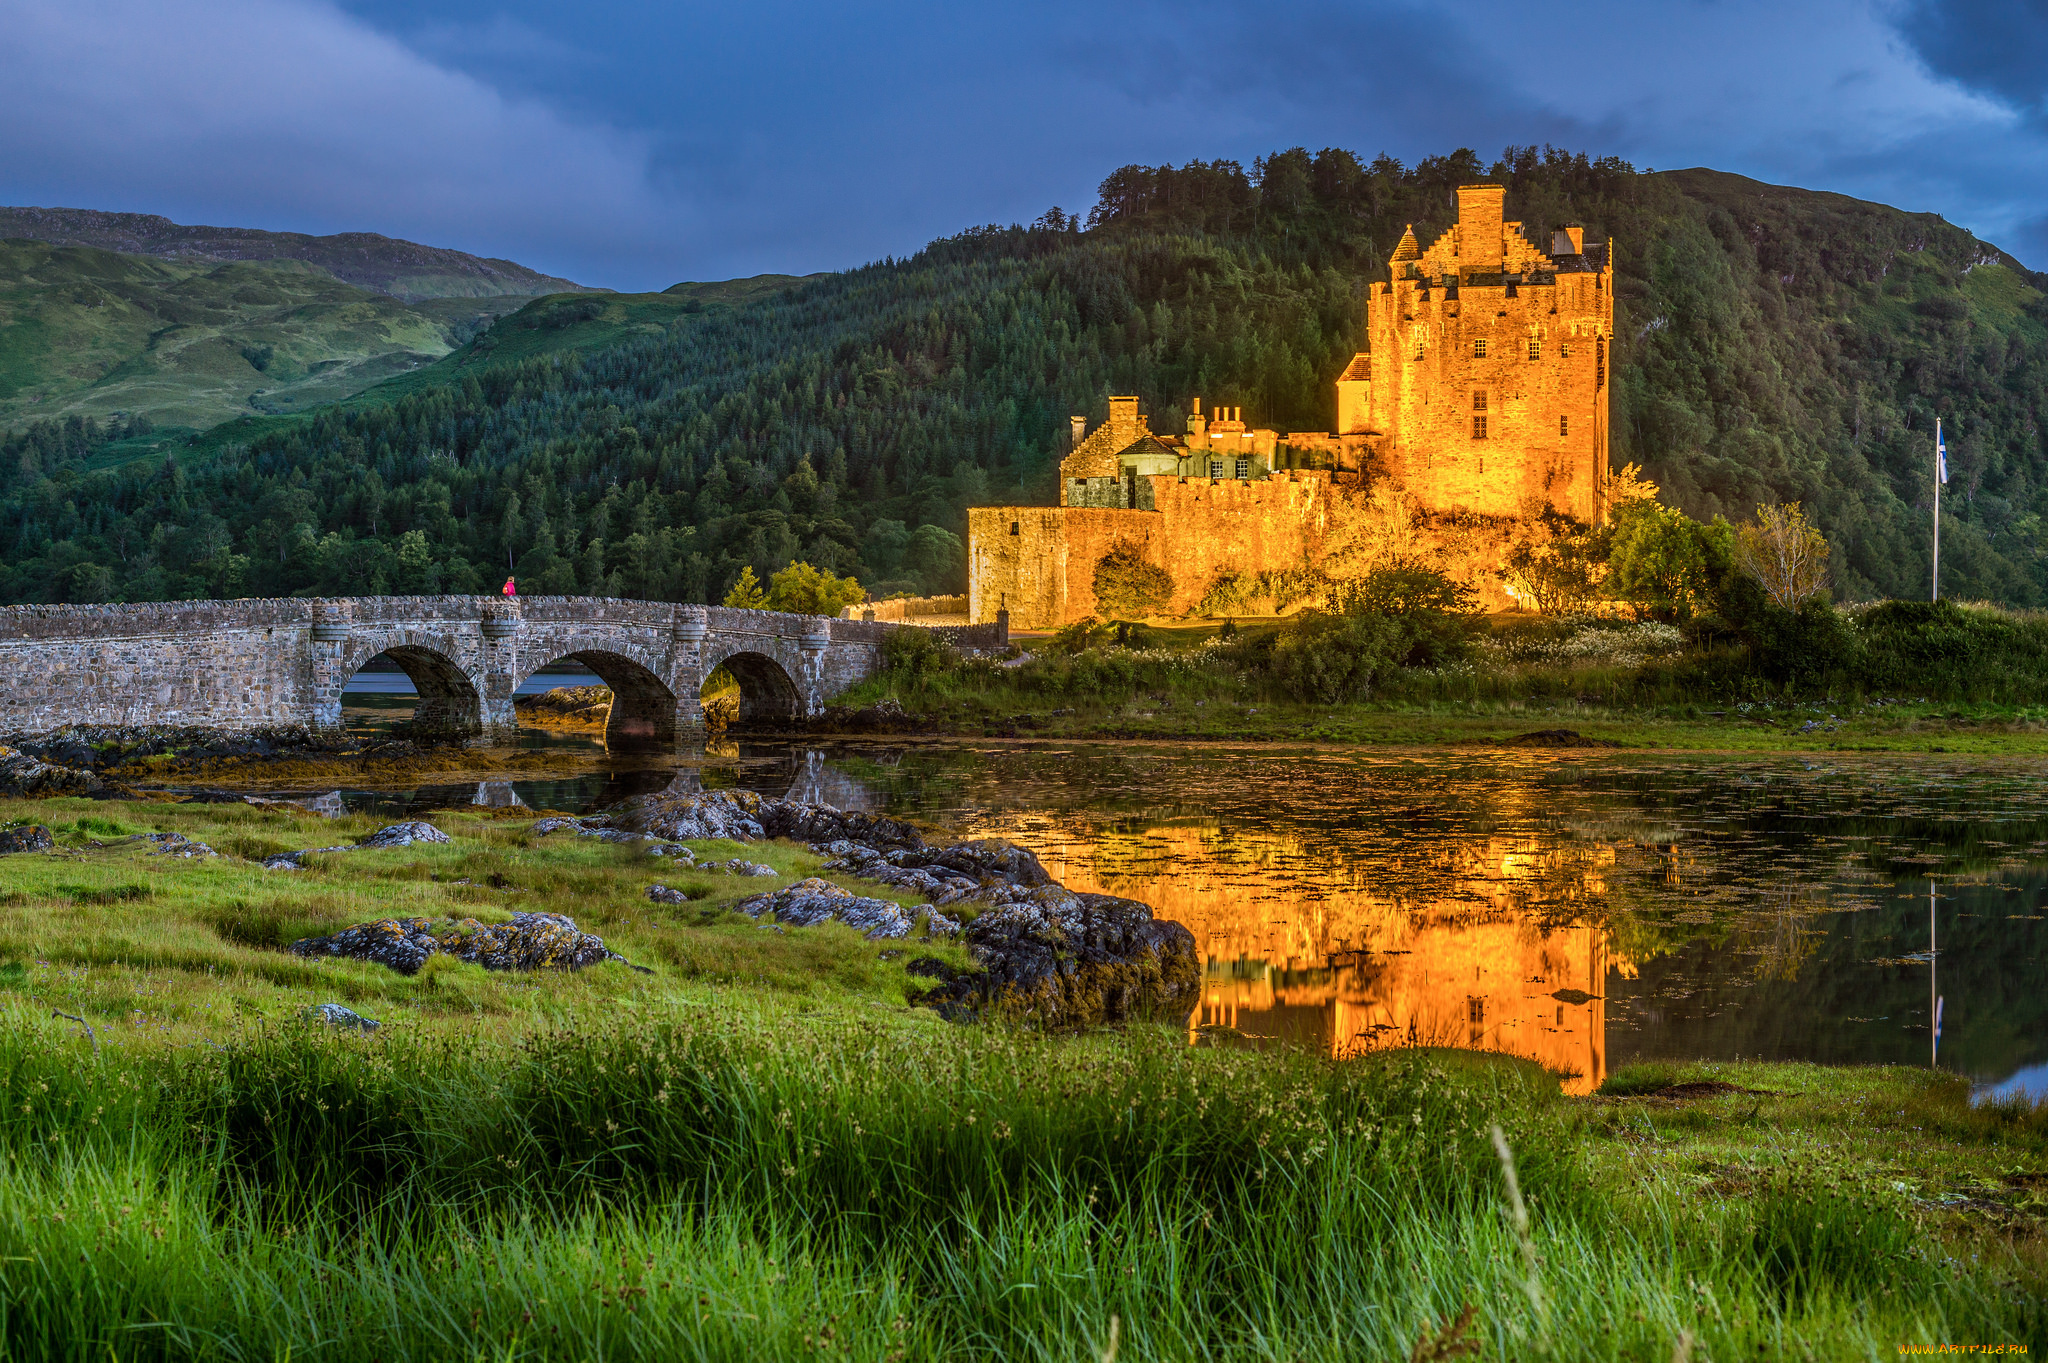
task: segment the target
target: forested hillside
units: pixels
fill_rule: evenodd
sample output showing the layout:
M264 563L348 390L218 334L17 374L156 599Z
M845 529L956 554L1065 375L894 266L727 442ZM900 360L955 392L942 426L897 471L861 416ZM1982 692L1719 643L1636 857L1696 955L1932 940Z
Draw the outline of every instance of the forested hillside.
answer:
M976 228L901 260L687 306L661 330L600 348L493 360L490 334L392 402L352 402L242 443L117 463L90 422L32 428L4 442L5 468L20 470L0 496L0 592L7 600L479 589L516 567L524 589L708 600L750 566L762 576L797 556L882 590L958 588L964 506L994 499L1050 501L1069 411L1102 417L1108 392L1140 393L1157 429L1177 429L1190 396L1239 406L1258 424L1317 431L1333 424L1331 381L1358 344L1362 291L1410 221L1424 240L1450 222L1453 185L1490 176L1509 186L1508 213L1539 234L1568 219L1619 243L1616 462L1635 460L1689 513L1746 516L1760 500L1802 500L1838 545L1837 590L1848 597L1924 594L1932 419L1945 417L1956 478L1944 499L1945 591L2033 605L2048 595L2039 531L2048 502L2048 311L2041 277L1940 219L1700 170L1642 175L1620 162L1514 147L1490 168L1466 151L1410 167L1333 150L1277 152L1246 171L1230 161L1115 171L1084 223L1056 210L1029 228Z

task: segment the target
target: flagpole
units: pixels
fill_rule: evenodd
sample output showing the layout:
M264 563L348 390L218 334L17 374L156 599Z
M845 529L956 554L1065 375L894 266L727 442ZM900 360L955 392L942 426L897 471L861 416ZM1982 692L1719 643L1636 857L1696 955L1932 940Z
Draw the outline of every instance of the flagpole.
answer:
M1933 520L1932 587L1931 600L1938 602L1939 596L1939 526L1940 488L1944 480L1943 455L1943 444L1941 430L1941 420L1937 416L1936 429L1936 449Z

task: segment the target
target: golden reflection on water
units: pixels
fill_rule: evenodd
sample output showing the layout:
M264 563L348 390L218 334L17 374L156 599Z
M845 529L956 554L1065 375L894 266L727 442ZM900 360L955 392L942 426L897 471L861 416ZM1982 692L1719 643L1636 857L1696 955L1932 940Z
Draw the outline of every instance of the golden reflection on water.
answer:
M1562 1076L1568 1093L1588 1093L1606 1078L1604 985L1610 968L1632 973L1629 962L1612 955L1606 929L1588 924L1587 912L1601 908L1615 852L1611 844L1490 837L1439 843L1425 875L1403 874L1400 886L1286 833L1202 825L1160 824L1141 828L1101 829L1085 841L1045 829L1004 831L1037 851L1048 872L1072 889L1138 898L1193 931L1207 968L1202 1002L1188 1021L1192 1039L1213 1028L1318 1047L1338 1058L1390 1046L1439 1045L1502 1052L1536 1061Z

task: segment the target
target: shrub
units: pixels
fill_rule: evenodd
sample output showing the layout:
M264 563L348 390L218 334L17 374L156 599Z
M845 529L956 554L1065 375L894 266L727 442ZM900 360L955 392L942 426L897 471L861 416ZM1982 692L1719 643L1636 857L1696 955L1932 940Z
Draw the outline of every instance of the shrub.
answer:
M1821 532L1805 519L1798 503L1759 506L1756 518L1735 531L1733 543L1735 564L1756 581L1775 604L1796 611L1803 603L1825 591L1830 547Z
M1174 583L1169 573L1144 559L1142 547L1127 538L1116 541L1097 563L1093 574L1093 588L1098 604L1112 616L1139 617L1159 613L1173 597Z
M765 589L748 565L722 599L723 606L803 614L837 616L847 606L865 601L866 593L854 577L839 578L804 561L794 560L772 575Z
M931 681L955 669L960 663L960 654L933 631L915 626L901 626L887 632L883 642L884 670L891 678L920 690Z
M1733 562L1733 530L1719 517L1711 525L1693 521L1678 511L1651 500L1637 500L1616 511L1606 588L1612 597L1635 604L1641 611L1668 621L1682 621L1712 606L1731 573Z
M1407 633L1395 619L1384 615L1313 615L1300 620L1272 638L1268 670L1275 685L1292 699L1326 704L1365 699L1381 679L1399 665L1411 645Z
M767 608L776 611L837 617L845 607L865 601L865 592L853 576L841 578L802 561L793 561L772 576L767 594Z
M1333 610L1346 614L1362 615L1411 616L1437 614L1466 615L1472 611L1475 589L1452 579L1440 570L1415 560L1396 559L1362 577L1333 585L1328 596Z
M1519 544L1510 555L1505 576L1511 591L1545 615L1569 615L1582 611L1597 592L1606 569L1593 546L1585 537L1561 538L1542 545Z

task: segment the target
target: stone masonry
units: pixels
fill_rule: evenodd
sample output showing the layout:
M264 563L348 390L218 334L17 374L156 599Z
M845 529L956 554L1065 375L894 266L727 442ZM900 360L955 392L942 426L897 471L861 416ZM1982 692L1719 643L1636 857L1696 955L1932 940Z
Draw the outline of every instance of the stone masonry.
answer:
M647 601L567 597L436 596L0 607L0 732L35 733L69 724L188 725L233 729L297 724L328 732L341 728L342 688L362 665L382 652L406 672L419 692L416 721L454 734L500 736L515 728L512 694L535 670L555 661L580 662L603 679L615 693L606 737L670 738L702 729L701 685L722 664L740 681L742 718L814 717L829 698L876 673L890 624ZM996 643L994 628L947 631L969 646Z
M1504 214L1504 187L1471 184L1458 189L1458 222L1424 249L1409 230L1390 257L1389 278L1366 286L1365 346L1335 380L1335 433L1279 433L1247 426L1240 408L1193 406L1185 436L1152 432L1135 396L1110 396L1108 420L1091 432L1077 416L1054 507L981 507L969 509L969 620L992 621L1003 610L1019 629L1055 628L1101 612L1092 588L1096 566L1114 545L1135 549L1174 580L1166 615L1187 614L1224 576L1307 570L1343 578L1396 549L1428 560L1474 587L1490 609L1513 605L1501 573L1512 547L1554 517L1589 526L1606 517L1614 296L1614 244L1589 245L1577 225L1560 227L1542 251Z

